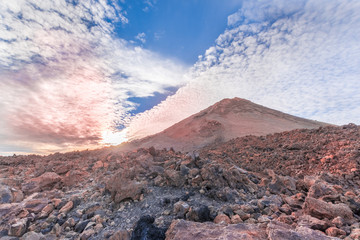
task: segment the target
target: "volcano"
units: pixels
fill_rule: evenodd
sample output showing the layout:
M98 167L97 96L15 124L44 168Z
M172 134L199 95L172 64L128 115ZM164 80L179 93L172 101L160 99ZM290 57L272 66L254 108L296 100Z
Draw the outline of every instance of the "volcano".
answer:
M294 116L272 109L259 105L247 100L239 98L233 98L231 99L224 99L217 103L181 121L159 133L132 142L126 146L131 148L148 147L154 147L158 149L165 148L173 148L174 150L186 152L195 150L211 144L225 142L231 139L248 135L261 136L278 132L288 131L296 129L311 129L330 125L326 123L310 120Z

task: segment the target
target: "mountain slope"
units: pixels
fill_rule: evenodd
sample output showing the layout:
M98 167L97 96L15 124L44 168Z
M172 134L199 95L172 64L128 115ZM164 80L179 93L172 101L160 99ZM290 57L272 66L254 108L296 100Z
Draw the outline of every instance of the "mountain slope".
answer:
M231 99L225 99L185 119L165 130L159 133L130 143L131 148L145 147L166 148L172 147L176 150L181 151L190 151L217 142L224 142L234 138L249 135L259 136L273 133L305 128L310 129L330 125L325 123L304 119L287 114L256 104L244 99L236 98Z

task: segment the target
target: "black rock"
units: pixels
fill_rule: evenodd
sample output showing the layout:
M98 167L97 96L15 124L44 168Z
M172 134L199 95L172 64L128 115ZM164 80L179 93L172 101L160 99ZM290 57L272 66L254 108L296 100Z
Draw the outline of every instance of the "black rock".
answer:
M6 229L4 229L0 231L0 238L3 237L8 236L8 230Z
M230 218L234 215L234 213L232 209L233 208L228 207L222 212L225 214Z
M76 224L75 229L76 232L81 233L82 233L87 225L90 221L91 220L87 220L85 221L80 221L80 222Z
M139 221L138 221L134 230L131 236L131 240L163 240L165 239L165 235L166 229L164 228L159 228L157 227L153 224L155 220L153 217L147 215L142 217L141 217Z
M202 206L195 211L197 211L198 219L199 217L199 222L203 222L210 221L212 220L210 215L210 211L208 207L206 206Z
M50 232L52 230L53 226L53 224L50 224L48 227L42 230L41 231L42 234L46 234Z
M57 220L57 223L61 226L65 223L67 219L65 218L61 218Z
M66 206L64 205L68 202L66 200L62 200L56 208L56 209L60 209L64 206Z
M188 194L185 195L180 198L182 201L187 201L190 197L190 195Z
M77 197L75 197L72 199L73 203L73 208L76 208L79 204L80 206L81 200L81 199Z

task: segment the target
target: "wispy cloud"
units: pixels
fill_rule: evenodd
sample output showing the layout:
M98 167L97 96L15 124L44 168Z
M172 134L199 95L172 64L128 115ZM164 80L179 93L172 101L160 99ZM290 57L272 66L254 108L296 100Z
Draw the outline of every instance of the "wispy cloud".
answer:
M25 0L6 1L0 5L0 76L0 145L17 146L24 151L40 152L44 149L60 150L98 145L103 139L104 133L108 134L111 129L128 121L129 113L136 105L126 100L130 97L143 97L152 96L155 92L164 93L168 87L181 86L184 82L183 74L187 68L178 62L164 58L150 51L134 46L123 40L114 38L114 21L125 24L129 21L121 8L113 1L80 1L58 0L47 1Z
M243 7L237 12L228 18L229 28L217 38L215 46L209 48L194 66L191 72L191 81L174 95L168 98L153 109L139 115L131 122L128 132L131 137L140 137L157 132L204 108L226 97L242 97L267 106L292 114L304 117L337 124L344 124L350 122L360 123L360 87L359 83L360 71L360 46L358 42L360 38L360 2L353 0L342 1L334 0L327 1L323 0L295 1L276 0L272 1L250 1L244 1Z
M146 43L146 34L143 32L140 33L135 36L135 40L136 39L142 43L144 43L142 44Z

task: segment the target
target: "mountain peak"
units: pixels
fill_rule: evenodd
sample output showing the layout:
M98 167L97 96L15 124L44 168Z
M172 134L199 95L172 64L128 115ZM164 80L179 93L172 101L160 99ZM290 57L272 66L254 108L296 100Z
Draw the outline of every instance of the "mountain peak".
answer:
M191 151L216 142L224 142L234 138L249 135L253 135L257 136L303 128L308 129L317 128L321 126L327 126L328 124L301 118L262 106L245 99L235 97L230 99L226 98L203 110L185 119L165 130L157 134L133 142L134 147L143 147L168 148L172 147L176 150L185 151Z

